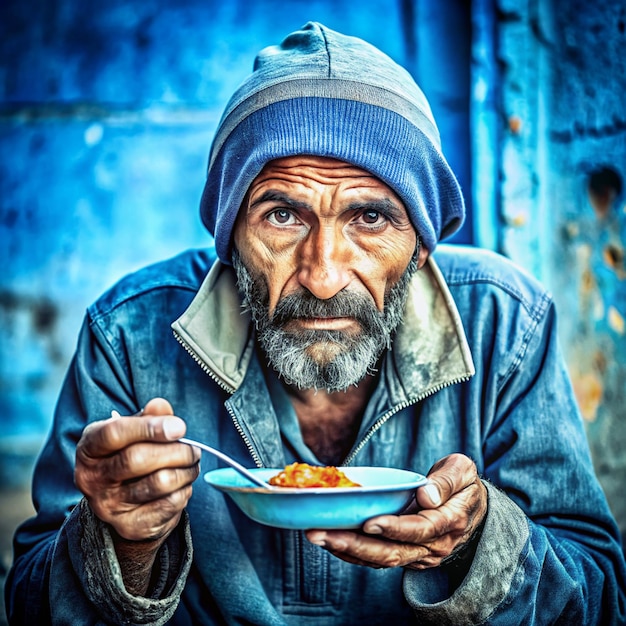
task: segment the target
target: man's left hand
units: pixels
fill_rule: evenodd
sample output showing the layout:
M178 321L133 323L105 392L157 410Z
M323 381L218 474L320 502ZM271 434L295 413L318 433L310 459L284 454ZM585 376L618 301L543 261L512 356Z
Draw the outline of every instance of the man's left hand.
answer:
M428 484L416 490L416 501L403 514L378 516L367 521L360 532L343 530L307 530L307 538L313 543L321 546L345 561L376 568L405 567L424 569L437 566L454 551L461 549L480 525L487 512L487 490L478 476L475 464L465 455L453 454L437 462L428 473Z

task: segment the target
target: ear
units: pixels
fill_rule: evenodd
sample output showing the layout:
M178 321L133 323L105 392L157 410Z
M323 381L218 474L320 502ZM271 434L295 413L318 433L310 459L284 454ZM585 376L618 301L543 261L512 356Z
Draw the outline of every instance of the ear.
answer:
M419 248L418 257L417 261L418 269L421 269L425 264L430 253L429 251L420 239L419 244Z

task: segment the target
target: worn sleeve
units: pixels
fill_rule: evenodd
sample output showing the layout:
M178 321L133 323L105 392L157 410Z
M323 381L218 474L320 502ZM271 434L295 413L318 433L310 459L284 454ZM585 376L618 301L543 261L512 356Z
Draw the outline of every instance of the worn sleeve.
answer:
M51 432L36 465L33 482L33 499L37 515L23 524L16 533L14 541L14 562L7 580L5 594L10 624L41 625L54 623L89 624L112 623L145 624L165 623L155 615L170 615L178 603L189 568L191 545L188 527L166 543L159 555L156 567L161 568L156 579L163 582L159 598L132 598L123 587L111 539L105 526L98 521L81 502L82 495L74 485L75 446L85 426L89 421L107 418L113 408L130 415L138 409L125 363L121 342L115 346L87 322L81 332L77 349L59 398Z
M154 582L148 597L135 596L128 593L125 589L113 542L108 528L91 511L84 498L77 508L77 512L69 518L63 529L62 541L67 547L72 568L78 575L80 586L85 592L90 601L97 609L99 617L107 623L161 626L170 620L176 608L191 562L189 519L184 515L179 529L172 534L160 549L156 559L153 575ZM51 591L52 599L57 594L62 601L63 587L58 585L58 581L63 579L64 575L56 576L56 566L53 564ZM66 565L60 564L61 569Z
M404 576L404 594L423 624L566 624L605 625L626 623L625 600L625 564L618 531L594 472L583 425L556 338L553 307L547 304L544 311L536 308L523 318L522 314L509 327L500 319L506 341L489 345L491 359L495 349L508 356L499 370L492 365L474 384L480 386L483 431L482 454L475 458L488 489L489 505L483 531L468 571L458 586L450 584L450 575L444 567L423 571L407 571ZM521 337L518 343L511 342L514 335Z
M463 583L449 596L441 593L442 587L440 579L448 578L444 568L423 571L407 570L404 576L404 588L405 596L420 618L420 623L447 625L486 623L495 606L499 605L508 594L517 570L519 556L529 538L528 520L524 514L510 499L485 482L489 495L489 507L480 541ZM498 537L498 541L489 541L489 537Z

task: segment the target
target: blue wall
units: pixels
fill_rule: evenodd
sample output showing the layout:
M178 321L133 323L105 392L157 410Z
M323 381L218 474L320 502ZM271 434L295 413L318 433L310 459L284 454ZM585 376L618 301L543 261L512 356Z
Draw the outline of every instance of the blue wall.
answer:
M499 245L502 251L543 280L552 291L559 316L559 332L569 370L587 430L596 471L626 539L626 408L626 108L623 101L626 87L626 0L591 3L585 0L522 2L515 0L500 0L500 19L498 27L498 60L501 72L499 167Z
M56 396L72 353L85 307L121 275L152 261L175 254L186 247L210 245L197 213L211 138L225 102L249 71L256 52L312 19L369 40L418 75L438 117L445 150L466 191L470 190L468 111L470 31L468 2L450 0L439 2L368 1L366 5L345 0L272 1L140 0L56 0L4 0L0 10L0 316L4 337L0 347L0 481L25 485L29 481L31 463L48 429ZM472 240L470 219L458 239Z

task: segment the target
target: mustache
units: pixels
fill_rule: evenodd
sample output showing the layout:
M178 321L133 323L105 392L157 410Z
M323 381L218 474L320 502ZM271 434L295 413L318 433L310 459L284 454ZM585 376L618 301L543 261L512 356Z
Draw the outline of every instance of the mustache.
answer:
M283 326L293 319L299 319L347 317L354 318L366 328L379 325L383 318L383 313L378 310L371 299L364 294L347 291L341 291L330 298L321 300L308 291L304 290L284 297L277 304L272 316L272 325Z

